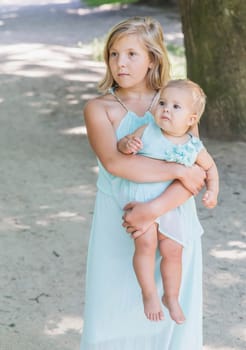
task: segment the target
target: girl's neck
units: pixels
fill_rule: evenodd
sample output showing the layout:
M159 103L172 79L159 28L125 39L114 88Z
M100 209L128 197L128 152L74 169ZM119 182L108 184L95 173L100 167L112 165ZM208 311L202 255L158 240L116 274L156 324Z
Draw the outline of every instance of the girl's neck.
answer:
M128 110L132 111L139 116L143 116L147 111L151 111L152 106L155 101L156 91L151 89L128 89L116 88L115 93L120 100L124 103Z
M115 91L117 95L118 95L122 98L131 99L138 99L140 100L155 94L155 90L145 87L139 88L129 88L125 89L120 87L117 87Z

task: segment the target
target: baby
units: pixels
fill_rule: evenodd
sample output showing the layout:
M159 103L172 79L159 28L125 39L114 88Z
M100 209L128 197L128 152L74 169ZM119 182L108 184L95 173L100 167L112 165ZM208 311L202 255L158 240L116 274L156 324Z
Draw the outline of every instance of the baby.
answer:
M158 103L154 110L154 121L139 128L133 133L124 137L117 142L118 150L125 154L139 154L149 157L182 164L186 166L192 166L195 162L207 172L206 185L206 191L203 197L203 204L210 209L216 206L219 187L219 181L217 168L213 159L204 147L201 141L189 132L197 124L205 108L206 96L198 84L186 79L170 80L167 85L161 90ZM169 311L171 318L178 324L185 322L185 317L179 301L179 292L182 276L182 250L196 234L202 234L202 229L197 217L194 199L192 198L182 205L160 217L156 221L144 234L134 240L135 244L135 250L133 258L133 264L137 279L141 287L145 314L148 319L158 321L164 318L154 276L156 249L158 245L161 258L160 267L164 291L162 301ZM142 201L148 201L160 195L172 181L161 183L135 183L118 177L114 182L121 194L121 206L133 200Z

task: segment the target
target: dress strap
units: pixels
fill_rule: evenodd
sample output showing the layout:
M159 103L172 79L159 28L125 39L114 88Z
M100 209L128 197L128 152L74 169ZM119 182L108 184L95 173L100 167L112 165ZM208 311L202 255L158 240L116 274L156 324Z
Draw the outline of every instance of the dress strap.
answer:
M109 93L111 93L122 106L128 113L129 111L129 110L122 100L119 97L115 92L115 90L113 87L109 89ZM151 110L157 97L159 96L159 91L157 91L154 95L148 108L148 109L146 110L151 112Z
M159 89L158 92L157 90L153 97L148 109L146 110L149 111L151 112L151 110L157 98L159 98L160 93Z
M127 112L129 111L127 107L123 102L115 93L114 88L110 88L109 90L109 94L110 92L122 106Z

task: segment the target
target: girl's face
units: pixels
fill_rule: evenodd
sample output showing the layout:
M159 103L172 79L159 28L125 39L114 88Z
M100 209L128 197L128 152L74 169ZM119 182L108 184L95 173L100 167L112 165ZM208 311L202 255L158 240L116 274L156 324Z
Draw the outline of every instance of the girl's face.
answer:
M150 59L149 53L144 45L137 35L132 34L127 36L124 36L114 42L109 51L109 67L111 71L113 77L116 82L120 87L125 88L129 88L136 87L143 84L146 84L146 76L149 69L153 65Z
M158 126L168 134L174 136L183 136L196 121L198 116L194 113L193 106L193 99L190 91L183 88L172 87L168 87L164 89L161 95L155 110L155 120Z

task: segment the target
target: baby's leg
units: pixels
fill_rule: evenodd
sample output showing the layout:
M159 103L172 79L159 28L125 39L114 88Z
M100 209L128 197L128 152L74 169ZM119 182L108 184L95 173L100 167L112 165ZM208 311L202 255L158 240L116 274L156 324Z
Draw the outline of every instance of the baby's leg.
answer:
M161 264L161 272L163 284L164 294L162 300L164 304L168 309L171 317L176 323L180 324L185 321L185 317L182 310L178 300L179 296L179 291L181 282L182 268L182 245L169 238L168 238L161 234L159 234L159 245L160 253L162 257Z
M135 240L135 251L133 259L133 264L136 275L139 283L142 290L143 301L144 305L144 311L146 316L149 320L156 321L162 320L164 317L161 306L154 277L155 261L155 257L157 246L158 239L157 236L157 227L154 223L146 232Z

